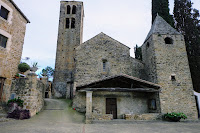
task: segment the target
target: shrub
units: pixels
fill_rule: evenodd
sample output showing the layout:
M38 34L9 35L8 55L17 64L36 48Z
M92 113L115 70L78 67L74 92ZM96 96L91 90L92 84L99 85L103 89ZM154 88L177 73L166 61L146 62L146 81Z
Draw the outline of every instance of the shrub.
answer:
M24 110L22 109L24 101L22 100L18 97L16 100L16 98L14 99L8 100L7 104L8 106L8 114L7 118L22 119L28 119L30 118L30 114L29 110Z
M24 110L16 109L12 112L10 114L9 112L7 118L11 118L23 120L21 119L29 119L30 118L30 114L29 110Z
M23 103L25 102L18 97L16 100L16 98L14 99L8 100L7 104L8 106L12 106L13 103L17 103L18 106L23 107Z
M178 121L181 119L187 119L187 116L183 113L179 113L171 112L173 113L168 113L164 114L164 119L168 119L173 121L177 121L175 120L180 119Z
M25 72L30 69L30 66L26 63L20 63L18 66L18 70L21 72Z

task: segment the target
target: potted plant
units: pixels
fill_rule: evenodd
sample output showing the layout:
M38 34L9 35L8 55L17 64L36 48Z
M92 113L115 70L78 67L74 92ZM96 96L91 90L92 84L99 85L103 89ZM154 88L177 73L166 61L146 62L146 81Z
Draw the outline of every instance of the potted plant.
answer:
M19 79L20 78L20 74L18 72L15 76L16 79Z
M164 114L164 119L169 121L178 122L182 119L187 119L187 116L183 113L179 113L171 112L173 113L168 113Z
M36 72L38 69L38 62L35 62L32 64L32 68L31 66L30 71Z
M18 66L18 70L22 73L23 73L30 69L30 66L26 63L20 63Z

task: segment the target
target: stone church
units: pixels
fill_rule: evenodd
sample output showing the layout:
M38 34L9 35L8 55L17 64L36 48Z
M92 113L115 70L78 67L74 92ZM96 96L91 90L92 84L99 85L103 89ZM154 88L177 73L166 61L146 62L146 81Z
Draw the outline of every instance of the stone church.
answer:
M68 98L73 99L73 108L81 112L86 112L86 120L105 120L116 119L151 120L158 119L161 114L169 112L182 112L186 114L189 119L198 119L197 111L190 71L186 51L184 37L167 23L163 18L158 15L157 16L142 46L142 51L143 61L140 61L130 56L130 48L102 32L85 42L82 42L83 34L83 23L84 13L83 2L73 1L61 1L58 38L55 71L53 88L55 92L54 97L59 98L67 97Z

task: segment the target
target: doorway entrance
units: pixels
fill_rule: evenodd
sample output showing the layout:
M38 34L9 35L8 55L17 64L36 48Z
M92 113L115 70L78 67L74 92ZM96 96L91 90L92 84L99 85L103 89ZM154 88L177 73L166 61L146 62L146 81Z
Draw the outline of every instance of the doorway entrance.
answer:
M116 98L106 98L106 114L112 114L113 115L113 119L117 119L117 102Z

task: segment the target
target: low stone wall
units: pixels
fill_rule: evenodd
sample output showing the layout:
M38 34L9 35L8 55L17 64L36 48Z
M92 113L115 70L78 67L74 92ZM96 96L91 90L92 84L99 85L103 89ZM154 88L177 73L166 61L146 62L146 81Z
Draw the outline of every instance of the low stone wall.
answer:
M125 114L124 117L125 120L158 120L162 118L162 115L158 113L150 113L146 114Z
M92 120L112 120L113 119L113 115L111 114L94 114L93 112L92 116Z
M23 78L15 79L12 81L11 92L11 98L16 98L20 97L23 101L24 99L24 109L30 110L31 116L34 116L37 112L41 111L44 105L44 90L45 90L47 85L44 83L47 83L47 80L46 82L38 80L37 79L37 75L33 73L31 73L27 75L27 78Z

